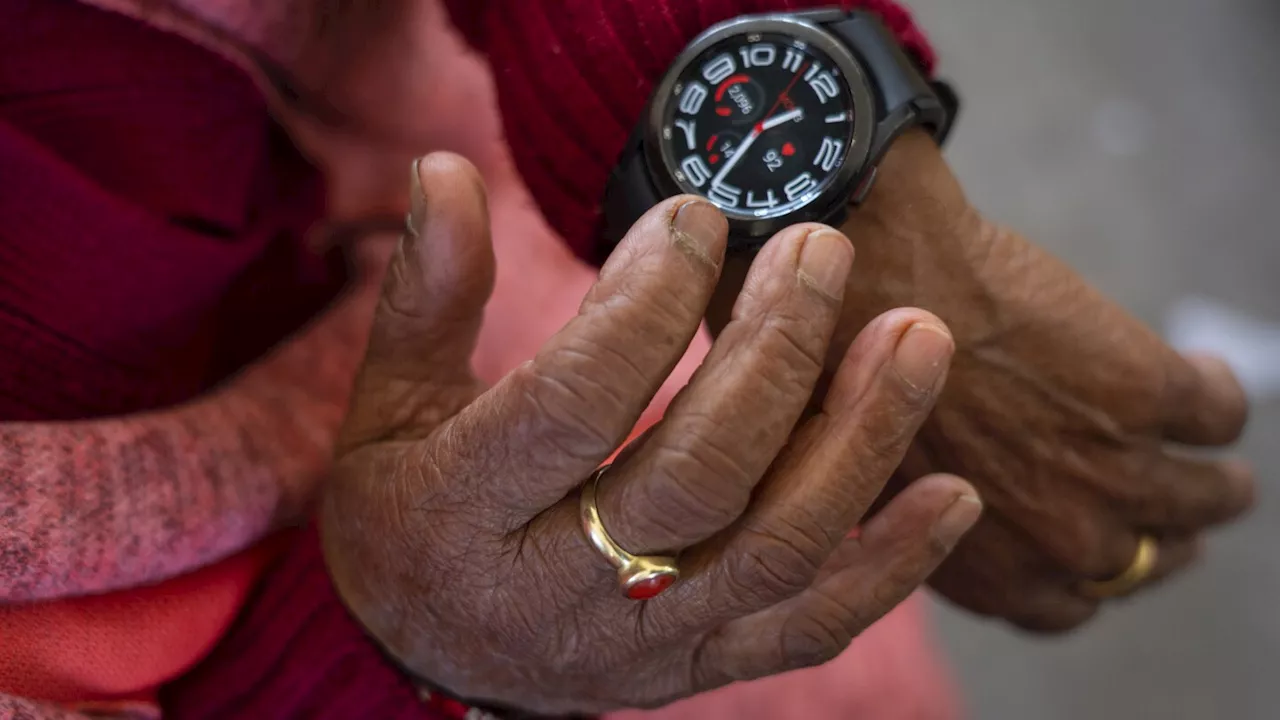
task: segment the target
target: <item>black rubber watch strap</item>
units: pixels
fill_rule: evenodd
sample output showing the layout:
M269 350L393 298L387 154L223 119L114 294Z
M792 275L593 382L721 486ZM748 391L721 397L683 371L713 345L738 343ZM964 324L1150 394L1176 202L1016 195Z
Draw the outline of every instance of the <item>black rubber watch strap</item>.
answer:
M950 86L940 81L931 81L922 66L905 51L877 14L863 10L845 11L837 7L786 14L823 28L839 38L865 69L876 105L872 114L875 126L866 162L850 189L850 200L857 201L870 189L876 168L891 145L904 132L915 127L925 128L941 146L948 138L959 108L959 98ZM653 173L662 170L650 167L642 142L646 129L641 119L619 158L607 184L603 201L595 262L602 264L628 231L632 223L664 198L653 179ZM827 222L837 223L849 209L847 202L834 209ZM754 238L757 246L768 238ZM749 243L737 243L745 248Z
M940 144L949 134L952 120L951 113L922 68L904 50L876 14L864 11L853 11L844 19L827 24L826 28L841 38L867 69L867 75L875 86L877 130L869 164L874 165L897 137L908 128L918 126L926 128ZM948 98L958 106L956 94L947 87Z
M662 200L652 181L640 138L642 128L638 125L620 156L607 182L601 210L601 226L598 236L603 240L596 243L595 256L592 260L597 266L601 266L630 229L630 225Z

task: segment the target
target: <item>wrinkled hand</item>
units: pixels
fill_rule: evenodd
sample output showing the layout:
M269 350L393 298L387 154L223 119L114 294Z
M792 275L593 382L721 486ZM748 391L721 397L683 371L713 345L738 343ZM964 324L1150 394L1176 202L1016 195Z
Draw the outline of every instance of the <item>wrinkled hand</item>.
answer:
M1236 440L1246 420L1246 402L1240 386L1222 362L1180 356L1138 321L1100 295L1067 266L1012 231L990 224L969 205L936 146L922 132L905 136L888 155L867 205L853 212L844 230L859 246L860 281L851 285L832 353L838 353L866 319L886 308L906 303L936 312L954 332L957 348L947 388L903 463L901 479L944 470L971 477L989 511L930 583L955 602L979 613L1001 616L1024 628L1049 631L1072 628L1092 616L1099 603L1078 591L1081 579L1109 579L1122 573L1134 558L1140 533L1159 538L1159 559L1151 580L1167 576L1192 562L1205 528L1237 517L1252 503L1253 481L1243 464L1189 458L1179 446L1217 447Z
M642 218L605 267L579 314L530 361L486 391L467 367L494 273L481 181L456 157L437 155L422 161L414 232L393 257L321 518L325 554L337 589L355 616L409 670L461 696L548 713L653 706L727 683L825 661L920 584L980 513L971 488L954 476L930 476L907 487L852 539L846 539L893 471L942 384L953 343L937 318L917 310L895 310L873 321L840 362L820 412L800 424L835 326L853 255L848 239L822 225L794 227L771 241L759 257L728 327L662 422L625 450L600 485L599 512L617 542L634 553L679 552L683 578L666 593L641 603L619 594L615 572L588 544L579 524L578 488L619 446L696 331L717 280L726 242L727 223L709 204L686 197L669 200Z

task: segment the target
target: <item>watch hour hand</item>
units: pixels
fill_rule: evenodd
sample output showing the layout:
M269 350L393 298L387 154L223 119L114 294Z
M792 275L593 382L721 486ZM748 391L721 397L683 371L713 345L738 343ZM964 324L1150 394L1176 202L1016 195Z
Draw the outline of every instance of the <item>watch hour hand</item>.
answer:
M767 131L773 128L791 121L803 118L804 114L803 108L796 108L788 112L768 119L758 125L761 132Z
M773 128L804 116L804 108L797 108L757 124L753 130L734 150L732 156L711 181L712 188L720 184L741 160L752 145L761 134Z

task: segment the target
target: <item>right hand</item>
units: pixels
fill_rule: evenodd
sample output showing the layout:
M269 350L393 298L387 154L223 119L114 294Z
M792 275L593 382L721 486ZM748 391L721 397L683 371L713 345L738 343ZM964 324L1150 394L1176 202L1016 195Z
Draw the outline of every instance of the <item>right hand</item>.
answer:
M875 282L852 283L829 363L870 317L891 307L910 305L935 310L950 326L958 343L948 386L903 463L902 480L942 471L964 474L979 490L988 509L981 521L929 583L958 605L1036 631L1066 631L1090 619L1104 602L1081 583L1118 577L1133 563L1143 536L1158 542L1157 562L1135 593L1185 569L1195 558L1208 530L1242 515L1254 503L1255 481L1248 465L1221 457L1202 457L1188 449L1220 451L1239 437L1247 416L1246 394L1223 363L1180 355L1143 324L1089 286L1078 274L1019 234L986 220L968 201L935 142L918 130L900 138L882 162L875 191L844 227L861 245L860 265Z
M892 310L871 323L847 352L819 413L801 421L838 316L853 254L847 238L824 226L800 225L776 236L759 255L729 325L661 423L624 451L600 486L599 512L616 542L634 553L679 552L683 578L664 595L640 603L620 596L614 570L589 546L578 521L578 487L614 453L697 331L724 259L727 223L709 204L689 197L671 198L642 218L603 269L577 316L532 359L486 392L470 373L468 363L494 276L482 184L474 170L453 156L435 155L420 163L414 229L393 258L320 517L325 553L336 587L353 614L407 669L460 696L551 714L655 706L729 683L827 661L919 585L977 519L981 507L971 486L952 476L934 475L915 482L847 539L900 461L942 385L953 346L949 333L934 316L919 310Z

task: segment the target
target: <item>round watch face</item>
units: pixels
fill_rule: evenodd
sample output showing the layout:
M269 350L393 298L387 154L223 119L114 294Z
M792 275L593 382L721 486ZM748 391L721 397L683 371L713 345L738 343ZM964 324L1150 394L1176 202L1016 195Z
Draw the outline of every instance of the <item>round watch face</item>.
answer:
M732 219L749 223L812 215L801 211L829 207L832 192L847 192L846 185L865 157L866 148L859 148L869 129L870 97L860 68L849 53L825 32L801 22L756 20L730 23L696 41L672 69L655 99L651 121L661 160L677 191L706 196Z

